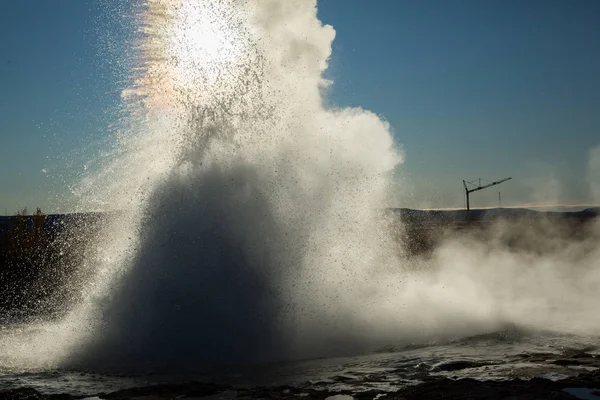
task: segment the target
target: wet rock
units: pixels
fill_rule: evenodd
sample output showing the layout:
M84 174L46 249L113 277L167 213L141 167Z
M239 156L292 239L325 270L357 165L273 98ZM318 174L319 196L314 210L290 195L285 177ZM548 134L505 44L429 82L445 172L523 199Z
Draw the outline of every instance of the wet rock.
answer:
M552 367L563 367L563 370L557 370L553 371L567 375L576 374L575 370L570 367L587 367L600 368L600 358L593 354L580 350L567 349L560 354L552 353L523 353L512 357L513 360L525 361L532 364L531 372L541 371L545 368L539 365L545 365L549 372Z
M338 382L348 382L360 380L360 377L354 375L348 374L344 374L346 375L337 375L332 378L333 381Z
M0 398L10 400L41 399L45 398L41 394L34 389L28 388L21 388L17 389L4 390L0 391Z
M596 363L595 360L581 359L561 359L563 358L555 360L548 362L551 364L562 366L595 366Z
M473 400L485 399L496 400L514 399L531 400L545 399L566 400L573 400L573 396L561 391L560 387L547 380L535 380L528 381L516 380L500 382L496 381L480 381L469 379L452 380L448 379L441 379L402 390L392 396L386 398L391 399L402 399L409 400L416 399Z
M528 380L515 379L504 381L480 381L472 379L462 379L456 380L445 378L438 378L415 386L402 388L396 392L388 392L373 390L363 392L318 390L313 388L283 387L271 387L249 388L239 392L239 399L291 399L296 398L321 400L334 396L346 395L358 400L368 399L405 400L428 399L435 400L439 399L450 400L481 400L485 399L498 400L536 400L540 399L569 400L576 399L572 395L562 390L569 387L578 387L595 388L600 387L600 382L594 382L598 375L589 374L585 377L581 377L574 380L557 382L539 378Z
M165 384L122 390L108 394L97 394L98 398L105 400L164 400L168 399L195 400L208 396L212 399L224 398L229 399L273 399L277 400L292 399L310 399L323 400L333 396L351 396L354 400L379 399L392 400L397 399L410 400L417 399L472 400L489 399L493 400L538 399L570 400L576 399L564 389L583 388L592 395L600 391L600 370L594 371L582 371L578 375L558 381L540 378L522 379L517 378L501 381L484 381L467 378L459 379L452 379L445 377L427 376L418 384L407 387L405 383L386 385L388 389L370 388L344 383L342 389L337 385L310 383L297 385L248 387L240 388L209 383ZM0 391L0 399L15 400L73 400L82 398L68 395L44 395L33 389L24 388ZM444 364L446 368L465 369L480 363L466 361L457 361Z
M67 394L63 394L45 395L32 388L14 388L16 389L0 390L0 399L5 400L71 400L76 398Z
M102 399L111 400L128 400L134 398L142 400L143 399L166 399L179 398L208 396L218 394L225 391L230 388L226 386L210 383L203 383L195 382L184 384L171 384L155 385L143 387L133 388L122 390L108 394L99 395Z
M466 360L458 360L437 365L434 369L434 371L444 371L448 372L461 370L469 368L476 368L484 366L493 365L493 364L486 362L481 362Z

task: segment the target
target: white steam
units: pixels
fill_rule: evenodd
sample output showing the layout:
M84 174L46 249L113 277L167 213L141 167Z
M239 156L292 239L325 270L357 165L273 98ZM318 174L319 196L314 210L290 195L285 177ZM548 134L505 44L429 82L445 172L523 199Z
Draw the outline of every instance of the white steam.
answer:
M527 201L534 204L561 204L562 188L560 180L557 177L553 166L541 161L537 161L529 164L521 179L524 183L529 195Z
M67 361L88 366L189 365L204 361L253 361L334 353L366 344L361 331L347 331L352 324L365 329L372 323L369 311L378 305L377 282L395 258L394 245L381 211L387 195L389 175L401 158L394 147L387 123L363 109L325 110L321 97L334 31L317 20L315 1L209 1L194 3L175 1L148 1L140 18L145 33L140 42L141 67L132 87L123 93L132 117L121 137L120 153L90 184L89 199L98 204L109 204L122 211L106 228L102 248L114 253L109 257L96 257L107 274L94 280L93 292L111 299L98 309L85 304L75 312L91 326L90 334Z

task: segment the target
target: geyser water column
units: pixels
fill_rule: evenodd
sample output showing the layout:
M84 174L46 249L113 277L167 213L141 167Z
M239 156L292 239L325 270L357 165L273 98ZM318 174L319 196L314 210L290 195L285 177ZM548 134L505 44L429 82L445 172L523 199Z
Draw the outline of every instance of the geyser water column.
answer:
M364 343L364 331L349 329L356 326L364 327L376 292L373 276L384 271L394 253L382 212L388 186L388 175L400 160L386 123L363 109L324 109L321 94L328 82L323 79L335 32L316 18L316 1L292 0L147 0L140 11L139 65L133 72L132 86L124 91L124 106L128 111L127 130L120 132L120 151L97 176L85 181L94 204L115 204L120 215L106 225L102 243L92 245L111 255L94 258L97 274L89 289L95 293L72 314L92 325L78 347L73 348L66 364L102 368L190 367L203 362L257 361L340 353Z

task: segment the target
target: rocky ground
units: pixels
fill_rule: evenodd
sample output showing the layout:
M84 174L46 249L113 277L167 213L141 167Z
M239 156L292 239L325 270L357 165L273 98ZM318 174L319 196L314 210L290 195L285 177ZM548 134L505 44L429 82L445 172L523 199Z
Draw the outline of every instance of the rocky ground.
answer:
M424 371L420 375L410 375L415 384L403 384L395 388L389 385L389 375L368 374L364 376L340 376L335 379L339 382L309 382L298 386L238 387L222 384L197 382L182 384L166 384L127 389L109 393L99 393L93 396L74 396L67 394L43 394L31 388L20 388L0 391L0 398L10 400L42 399L53 400L87 399L92 400L128 400L205 399L209 400L224 399L329 399L333 400L368 399L446 399L496 399L500 400L517 399L600 399L600 356L583 351L566 350L563 354L542 353L522 354L510 357L503 366L515 366L505 379L479 380L467 377L469 370L498 366L498 363L485 365L479 362L453 361L441 364L431 371ZM382 390L372 389L379 380L382 384ZM364 386L366 380L370 389L354 389Z

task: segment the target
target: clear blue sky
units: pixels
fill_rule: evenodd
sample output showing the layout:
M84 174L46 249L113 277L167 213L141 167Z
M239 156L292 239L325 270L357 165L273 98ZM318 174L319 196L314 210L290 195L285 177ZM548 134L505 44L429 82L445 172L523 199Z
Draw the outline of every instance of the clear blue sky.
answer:
M335 81L329 100L336 105L362 106L383 116L392 124L397 142L403 147L407 158L398 175L406 189L398 205L413 206L454 207L463 205L462 179L485 178L491 180L511 176L515 179L499 186L505 206L545 201L574 204L591 202L584 179L589 149L600 144L600 2L593 0L563 1L545 0L515 1L445 0L320 0L318 13L322 21L333 25L337 32L328 76ZM68 193L68 187L105 140L118 100L123 58L116 57L125 47L121 34L128 29L119 24L119 1L60 0L55 1L7 0L0 5L0 211L11 213L22 207L56 207L55 194ZM473 194L474 206L496 206L498 189Z

